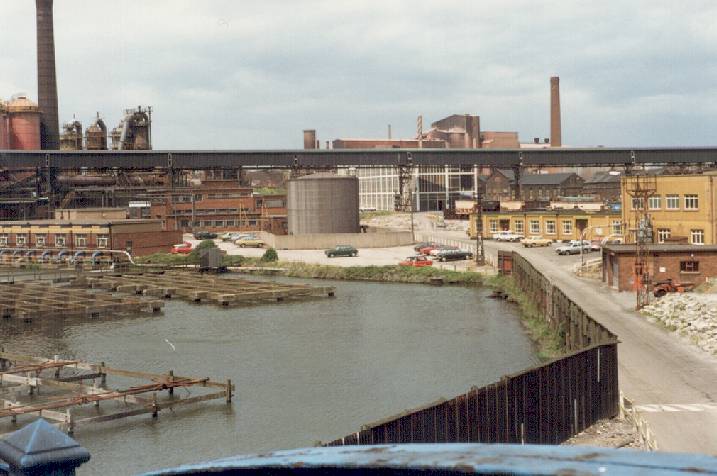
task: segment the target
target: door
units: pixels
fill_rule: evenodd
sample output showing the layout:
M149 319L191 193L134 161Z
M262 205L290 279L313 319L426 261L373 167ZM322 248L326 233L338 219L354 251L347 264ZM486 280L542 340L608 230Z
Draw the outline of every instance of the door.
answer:
M612 287L616 289L619 289L619 267L618 263L617 256L613 256L611 257L612 261Z
M499 222L499 230L502 231L510 231L510 219L500 219Z

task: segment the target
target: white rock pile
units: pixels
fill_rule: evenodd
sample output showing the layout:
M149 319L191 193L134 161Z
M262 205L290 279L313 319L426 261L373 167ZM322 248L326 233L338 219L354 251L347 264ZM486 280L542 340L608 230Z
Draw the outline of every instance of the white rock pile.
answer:
M717 294L681 293L670 293L642 309L641 313L646 316L652 322L659 322L669 329L685 337L702 349L717 356Z

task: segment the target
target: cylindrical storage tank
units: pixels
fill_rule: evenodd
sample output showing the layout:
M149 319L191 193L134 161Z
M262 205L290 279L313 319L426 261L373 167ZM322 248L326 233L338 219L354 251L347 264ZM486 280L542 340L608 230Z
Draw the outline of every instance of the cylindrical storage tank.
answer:
M40 131L40 113L36 104L24 96L17 96L8 103L9 125L10 132L9 143L10 149L21 150L38 150L41 148Z
M288 181L288 195L287 199L288 225L289 233L294 235L314 233L356 233L360 232L359 219L359 179L354 176L341 176L329 174L313 174Z

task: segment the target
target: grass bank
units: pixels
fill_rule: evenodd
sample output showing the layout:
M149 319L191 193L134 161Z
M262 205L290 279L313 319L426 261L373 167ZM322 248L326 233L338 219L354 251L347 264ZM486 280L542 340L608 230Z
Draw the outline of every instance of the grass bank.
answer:
M560 337L559 333L551 329L542 313L534 303L517 285L513 278L499 275L490 277L486 280L486 284L495 290L500 291L508 295L510 300L515 303L519 307L521 319L532 340L536 343L539 358L544 361L558 357L564 353L564 346Z
M446 283L473 286L480 286L483 282L484 276L478 273L453 271L427 267L423 268L416 268L404 266L360 266L344 267L325 265L318 265L294 262L280 262L273 265L286 269L286 275L294 277L381 282L418 283L431 283L431 279L440 278Z

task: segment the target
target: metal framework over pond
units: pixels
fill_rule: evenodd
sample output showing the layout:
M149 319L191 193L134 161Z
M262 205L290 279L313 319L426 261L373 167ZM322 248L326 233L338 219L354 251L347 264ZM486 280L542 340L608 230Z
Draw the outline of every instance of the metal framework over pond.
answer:
M231 404L234 387L231 381L218 382L206 377L186 377L174 375L173 371L162 374L124 370L108 367L104 363L94 364L77 360L49 359L0 351L0 419L9 418L15 423L22 416L42 417L53 422L64 430L71 433L76 427L150 413L154 418L163 410L210 400L222 399ZM109 376L116 377L124 382L140 380L139 384L127 385L120 389L110 389L106 381ZM193 388L194 396L175 394L177 388ZM199 389L215 389L209 391Z
M523 149L361 149L341 150L337 149L315 150L241 150L107 151L0 151L0 170L37 170L41 169L70 170L86 169L103 170L113 169L122 170L175 170L293 168L382 167L416 165L492 166L505 168L555 166L586 167L603 166L629 167L637 165L684 166L694 165L717 166L717 147L627 148L599 148Z

